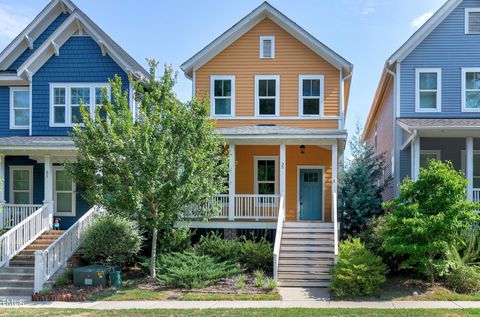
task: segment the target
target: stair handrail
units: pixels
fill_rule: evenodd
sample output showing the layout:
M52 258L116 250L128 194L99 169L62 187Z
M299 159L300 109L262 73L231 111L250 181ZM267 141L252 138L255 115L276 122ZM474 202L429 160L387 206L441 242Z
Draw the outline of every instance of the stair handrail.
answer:
M334 251L335 259L338 254L338 248L339 240L338 242L339 236L338 220L337 209L337 193L333 193L332 197L333 209L333 214L334 234Z
M285 221L285 202L284 195L281 195L279 205L279 210L278 214L276 232L275 236L275 240L273 254L273 275L274 279L277 279L278 275L278 270L280 251L281 242L283 227L283 225Z
M95 206L88 211L66 231L55 240L47 249L35 251L34 278L34 292L36 293L42 290L44 283L54 275L60 268L64 266L69 258L79 249L86 230L93 220L95 214L99 213L104 211L103 207Z
M8 266L11 259L41 235L41 234L53 226L53 211L51 207L47 205L43 205L43 206L12 228L6 233L0 237L0 267Z

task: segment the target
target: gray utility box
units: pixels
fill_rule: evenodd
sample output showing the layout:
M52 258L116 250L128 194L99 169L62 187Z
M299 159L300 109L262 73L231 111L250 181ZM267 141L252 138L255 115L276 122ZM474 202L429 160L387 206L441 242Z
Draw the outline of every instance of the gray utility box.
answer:
M84 266L86 267L75 268L73 272L73 281L75 286L96 286L101 285L105 288L107 284L107 280L108 270L105 266L96 265Z

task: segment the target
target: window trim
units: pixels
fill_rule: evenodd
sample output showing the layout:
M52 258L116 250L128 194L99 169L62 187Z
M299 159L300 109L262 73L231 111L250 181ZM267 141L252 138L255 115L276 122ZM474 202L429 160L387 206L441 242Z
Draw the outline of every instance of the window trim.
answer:
M439 160L441 160L441 150L421 150L420 153L420 158L422 154L423 155L434 155L437 157L434 159Z
M101 87L106 87L110 100L111 98L111 87L109 83L93 83L87 82L85 83L79 82L77 83L50 83L50 98L49 113L49 127L72 127L75 125L81 125L81 123L73 123L71 119L71 111L72 106L70 98L71 94L71 88L90 88L90 115L93 117L96 108L95 89ZM54 123L54 88L65 88L65 123Z
M278 117L280 114L280 76L278 75L255 75L255 83L254 87L255 91L254 97L255 95L255 117ZM275 108L275 114L271 115L264 115L260 114L259 90L259 81L261 80L275 80L276 82Z
M318 74L316 75L299 75L299 89L298 94L299 102L298 100L299 110L299 115L305 117L324 117L324 75ZM320 96L318 97L319 101L319 114L303 114L304 109L303 82L305 80L320 80ZM309 99L318 99L316 98L310 97Z
M13 172L16 170L27 170L29 173L29 203L27 204L33 204L33 166L29 165L10 165L9 168L9 202L13 204L14 202L14 192L15 192L13 188Z
M271 160L275 161L275 193L272 195L278 195L279 193L279 156L254 156L254 194L259 196L258 191L259 193L258 188L259 183L263 183L258 181L258 161L263 160Z
M269 36L260 36L259 41L259 55L260 59L275 59L275 36L271 35ZM271 50L272 54L271 57L265 57L264 55L263 42L266 40L270 40L271 42Z
M480 8L465 8L465 34L468 35L479 35L480 33L480 32L470 32L469 25L469 13L476 12L480 12Z
M32 107L31 102L31 96L30 88L28 87L9 87L10 93L9 99L10 107L10 118L9 123L10 129L22 130L26 130L30 129L31 115L32 111L31 110ZM26 108L29 112L29 122L27 125L23 126L24 125L19 126L15 124L14 107L14 93L20 91L27 91L29 94L29 106L30 107Z
M480 108L467 108L466 105L466 91L467 93L466 86L466 73L473 72L479 72L480 74L480 67L464 67L461 72L462 76L461 83L461 91L462 95L461 98L462 112L480 112Z
M210 116L213 118L235 117L235 101L236 97L235 92L235 76L233 75L211 75L210 78L210 101L211 109ZM224 114L226 115L218 114L218 116L215 112L215 101L214 86L215 80L230 80L231 82L231 110L230 114Z
M442 80L442 68L416 68L415 71L415 112L428 113L441 112L441 108ZM420 108L420 73L437 73L437 87L436 91L437 95L436 102L436 109L430 109ZM421 90L424 91L434 91L432 90Z
M76 185L75 180L74 182L72 178L72 212L70 213L58 213L57 210L57 199L56 172L60 170L65 170L65 166L61 165L63 166L53 166L52 170L53 174L53 188L54 210L54 216L69 217L75 217L76 215ZM68 192L66 191L61 191L64 192Z

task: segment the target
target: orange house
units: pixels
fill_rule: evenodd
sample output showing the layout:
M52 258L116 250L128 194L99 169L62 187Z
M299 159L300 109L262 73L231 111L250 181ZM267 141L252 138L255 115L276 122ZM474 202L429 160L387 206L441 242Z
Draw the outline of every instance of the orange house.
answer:
M347 134L344 127L353 65L315 38L265 1L248 15L183 64L182 68L186 76L192 80L193 90L198 97L210 98L212 120L216 120L217 130L228 144L230 159L229 192L216 198L221 207L218 215L208 221L191 221L190 227L224 229L231 235L238 229L276 229L274 272L283 285L325 286L329 279L328 266L333 261L337 247L337 205L336 200L338 167L343 155ZM321 265L306 271L293 266L315 260Z

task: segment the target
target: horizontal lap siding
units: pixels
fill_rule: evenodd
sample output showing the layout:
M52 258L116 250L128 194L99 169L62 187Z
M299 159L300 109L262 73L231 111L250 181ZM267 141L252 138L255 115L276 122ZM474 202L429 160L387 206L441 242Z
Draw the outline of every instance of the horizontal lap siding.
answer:
M274 124L280 126L285 126L297 128L314 129L338 129L338 120L298 120L294 119L288 120L261 120L259 123L259 120L250 120L246 119L244 120L217 120L216 127L219 128L240 127L243 126L251 126L259 124Z
M108 83L108 79L113 79L115 75L119 75L122 79L122 89L127 92L129 88L128 75L115 62L111 57L102 55L101 49L93 39L87 36L76 36L70 38L60 49L60 55L51 57L33 77L33 90L32 94L33 102L33 135L66 135L72 128L53 128L49 127L50 90L50 83Z
M461 108L461 67L480 67L480 35L465 35L465 8L471 7L478 8L480 4L479 0L465 0L406 58L401 63L401 117L479 117L479 113L462 113ZM415 68L442 68L442 113L415 113Z
M263 74L272 75L280 75L280 116L298 116L298 100L299 74L323 74L325 78L325 116L339 116L339 71L276 24L269 19L265 19L195 72L196 91L200 97L210 93L210 75L236 75L236 95L235 108L236 116L254 116L254 76ZM259 36L270 36L275 35L275 59L259 59ZM217 121L220 125L223 120Z

